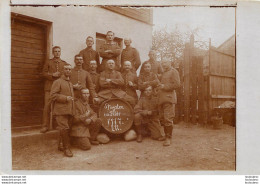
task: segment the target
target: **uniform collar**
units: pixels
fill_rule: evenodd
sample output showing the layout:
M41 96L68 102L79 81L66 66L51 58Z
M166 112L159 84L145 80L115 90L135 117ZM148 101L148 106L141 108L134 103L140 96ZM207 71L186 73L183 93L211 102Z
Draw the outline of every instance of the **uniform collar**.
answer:
M85 50L90 51L94 50L93 49L92 47L86 47Z
M97 74L97 72L95 71L91 71L90 69L89 73L92 74Z
M61 78L64 80L69 81L70 79L71 78L64 76L66 75L62 75Z
M53 61L59 63L61 62L61 59L59 57L58 59L54 58L53 57Z
M77 68L76 65L73 69L76 71L80 71L84 69L80 68Z
M79 100L80 100L82 104L87 105L89 104L88 101L84 101L81 97Z
M116 42L113 41L110 43L106 41L105 44L110 45L116 45Z

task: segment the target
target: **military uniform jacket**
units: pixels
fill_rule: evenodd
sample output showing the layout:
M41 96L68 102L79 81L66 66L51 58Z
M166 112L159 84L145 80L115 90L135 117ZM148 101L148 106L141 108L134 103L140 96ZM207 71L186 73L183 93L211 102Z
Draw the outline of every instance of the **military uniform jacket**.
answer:
M82 69L79 69L75 67L75 68L72 69L72 71L70 79L71 83L74 85L78 83L79 84L82 86L82 90L84 88L88 88L90 92L90 95L93 97L97 97L97 95L95 91L94 85L91 78L90 73Z
M97 115L90 107L88 103L89 102L85 102L81 99L77 99L76 101L75 99L75 114L72 125L70 135L76 137L90 137L90 134L88 126L87 127L84 123L87 119L91 119L93 123L94 122L97 120ZM91 111L90 112L89 116L85 116L87 111Z
M64 67L64 65L67 65L68 63L60 59L53 58L48 60L47 60L44 65L43 70L43 76L45 80L44 90L46 91L50 91L53 81L58 79L60 77L53 77L52 74L58 71L62 74L60 75L62 75Z
M137 76L135 72L130 72L132 71L126 72L124 71L122 74L122 76L124 80L124 84L125 84L123 88L122 87L123 91L124 91L129 95L135 98L136 99L138 98L137 95L136 91L138 87L138 80ZM135 85L133 86L129 86L128 82L130 81Z
M180 87L180 81L179 74L177 70L173 68L172 68L167 71L164 72L161 77L161 84L164 84L164 88L159 90L158 95L159 101L159 105L166 103L171 103L176 104L177 102L177 98L175 90L176 89Z
M99 69L100 63L99 55L97 51L96 51L92 48L86 48L82 50L79 53L79 55L83 56L84 64L83 62L82 68L87 71L89 72L90 70L90 61L95 60L97 64L97 68Z
M112 71L103 71L100 75L99 83L100 87L100 92L99 90L98 96L103 97L101 98L109 99L114 95L119 98L123 98L124 97L126 93L122 90L121 89L124 85L124 80L122 77L120 72L114 70ZM110 83L106 82L106 79L110 79L113 81Z
M125 61L130 61L132 64L133 70L136 71L139 67L141 64L140 55L139 57L139 52L137 51L138 50L132 47L130 47L128 48L123 49L123 50L121 54L121 67L122 67Z
M134 108L134 113L136 114L141 112L145 110L152 111L152 113L151 118L155 118L155 119L159 118L159 113L158 98L153 96L149 97L144 97L146 96L142 97L141 97L137 104Z
M73 115L74 113L74 101L67 101L67 96L69 96L74 97L73 88L72 84L63 74L60 78L54 81L52 87L51 86L50 98L54 104L53 105L53 115Z
M145 73L141 74L140 75L138 79L138 87L140 91L144 91L148 86L152 86L154 90L158 85L160 83L158 78L156 74L151 72L149 74ZM143 83L146 82L146 84Z
M147 60L149 61L145 61L142 65L141 67L140 74L143 74L144 72L144 64L148 62L151 64L151 72L157 75L160 74L162 74L163 71L161 66L159 62L152 60Z
M120 68L119 58L118 60L118 58L121 52L121 50L117 43L115 42L109 43L107 42L100 47L100 51L99 53L102 58L102 62L100 66L100 72L104 71L106 67L106 63L109 59L113 59L115 61L116 69L117 70L121 69ZM110 53L104 52L108 50L112 50L113 53Z

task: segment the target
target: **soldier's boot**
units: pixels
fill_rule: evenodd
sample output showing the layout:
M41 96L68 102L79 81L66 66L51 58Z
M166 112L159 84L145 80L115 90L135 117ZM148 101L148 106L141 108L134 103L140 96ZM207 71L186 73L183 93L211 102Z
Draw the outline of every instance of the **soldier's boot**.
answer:
M163 146L170 146L171 145L172 131L173 127L171 126L164 126L164 130L166 135L166 138L163 144Z
M64 151L65 148L64 147L62 139L62 138L61 134L59 137L58 146L58 150L60 151Z
M64 155L68 157L72 157L73 155L70 149L69 148L69 135L68 130L61 130L62 139L64 147Z
M139 143L143 142L142 141L142 129L141 125L136 125L137 139L135 140Z

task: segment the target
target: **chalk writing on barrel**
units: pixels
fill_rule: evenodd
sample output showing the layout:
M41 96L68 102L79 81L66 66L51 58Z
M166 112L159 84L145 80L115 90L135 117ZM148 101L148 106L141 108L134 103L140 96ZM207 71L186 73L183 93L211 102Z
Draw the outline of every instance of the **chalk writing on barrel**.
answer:
M118 126L122 124L121 118L110 118L107 120L108 126L110 126L112 131L119 131L122 129Z

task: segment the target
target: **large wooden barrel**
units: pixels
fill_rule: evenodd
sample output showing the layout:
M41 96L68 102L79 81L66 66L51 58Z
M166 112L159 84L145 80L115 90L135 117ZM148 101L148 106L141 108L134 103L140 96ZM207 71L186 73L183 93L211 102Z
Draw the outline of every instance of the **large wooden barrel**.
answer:
M99 112L99 117L102 121L102 125L104 129L113 134L120 134L125 132L130 129L133 123L134 116L133 111L133 110L130 104L125 101L121 99L110 99L105 101L100 105Z

